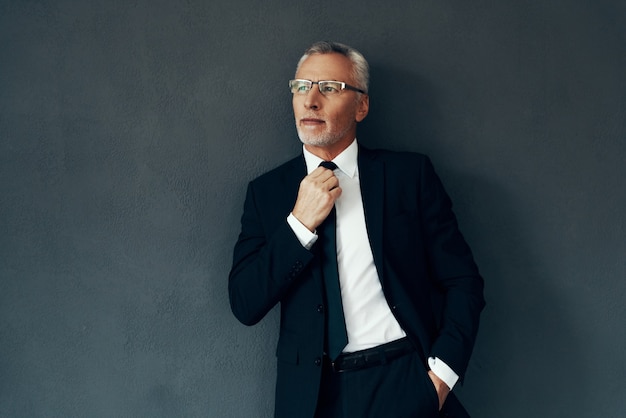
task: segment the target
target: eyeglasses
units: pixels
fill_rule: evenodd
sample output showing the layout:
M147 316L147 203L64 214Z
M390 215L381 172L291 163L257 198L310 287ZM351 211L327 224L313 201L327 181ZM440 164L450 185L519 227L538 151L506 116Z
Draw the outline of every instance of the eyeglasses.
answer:
M313 84L317 84L320 92L322 95L327 96L339 95L344 89L355 91L363 94L367 93L363 90L340 81L320 81L316 82L308 80L298 79L288 81L292 94L305 95L313 88Z

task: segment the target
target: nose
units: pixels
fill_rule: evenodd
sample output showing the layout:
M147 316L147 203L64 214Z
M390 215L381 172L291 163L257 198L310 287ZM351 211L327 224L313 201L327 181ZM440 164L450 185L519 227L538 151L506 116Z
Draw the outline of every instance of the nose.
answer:
M322 94L321 94L317 85L313 85L313 87L308 91L306 95L304 104L305 108L309 109L318 110L321 106Z

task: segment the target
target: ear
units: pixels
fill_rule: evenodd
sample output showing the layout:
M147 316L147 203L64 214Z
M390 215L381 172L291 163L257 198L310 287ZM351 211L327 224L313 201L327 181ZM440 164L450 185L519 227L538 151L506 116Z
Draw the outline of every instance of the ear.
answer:
M369 111L369 96L366 94L362 94L359 100L357 107L356 117L355 118L357 122L360 122L365 119Z

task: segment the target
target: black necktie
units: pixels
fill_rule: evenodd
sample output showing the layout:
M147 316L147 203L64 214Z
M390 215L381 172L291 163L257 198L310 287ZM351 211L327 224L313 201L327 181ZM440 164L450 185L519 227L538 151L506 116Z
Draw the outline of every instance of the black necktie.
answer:
M318 233L321 246L321 259L325 285L327 300L327 339L328 353L331 359L336 359L348 342L342 303L340 286L337 263L336 236L336 212L334 206L330 213L326 219L318 228ZM324 161L319 165L332 170L337 168L336 163Z

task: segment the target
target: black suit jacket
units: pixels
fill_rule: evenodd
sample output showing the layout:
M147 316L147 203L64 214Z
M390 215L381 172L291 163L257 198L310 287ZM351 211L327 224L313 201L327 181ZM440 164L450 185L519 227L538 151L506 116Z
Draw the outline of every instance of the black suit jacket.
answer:
M358 162L360 181L367 228L375 263L386 299L393 313L424 360L430 356L439 357L463 378L475 340L480 312L484 306L483 283L468 246L458 229L449 199L428 158L422 154L372 150L359 146ZM229 279L229 296L233 313L243 323L249 325L257 323L279 302L281 309L280 335L277 348L278 368L276 391L276 417L312 417L315 410L321 374L321 360L324 347L325 300L321 270L315 248L309 251L300 244L286 220L295 203L300 182L306 174L306 165L302 155L252 181L248 187L241 224L241 232L234 250L233 264Z

